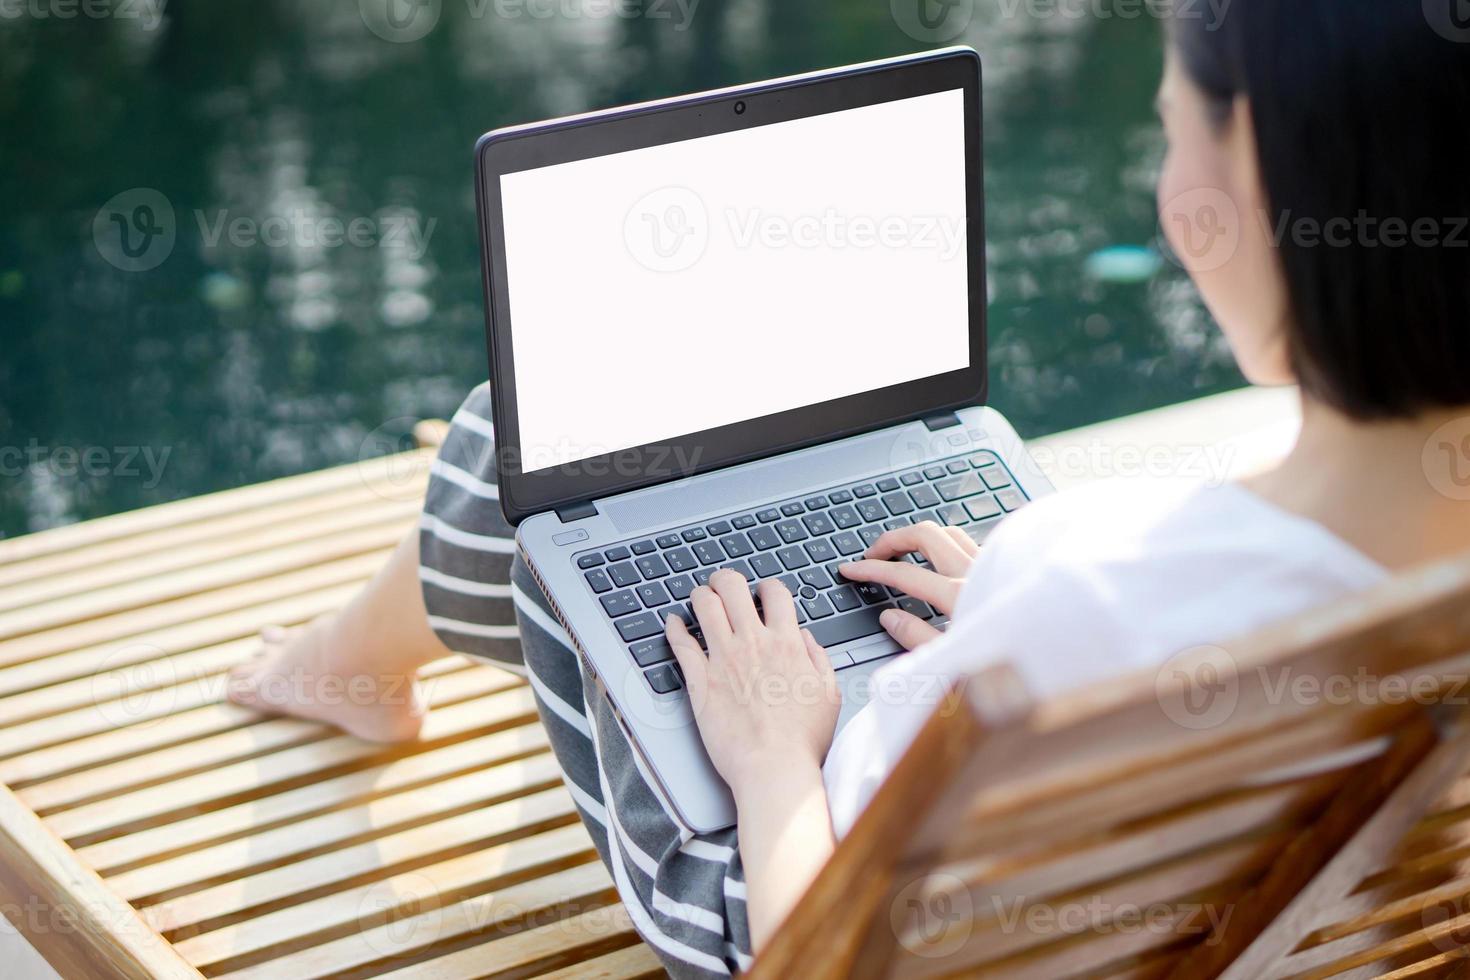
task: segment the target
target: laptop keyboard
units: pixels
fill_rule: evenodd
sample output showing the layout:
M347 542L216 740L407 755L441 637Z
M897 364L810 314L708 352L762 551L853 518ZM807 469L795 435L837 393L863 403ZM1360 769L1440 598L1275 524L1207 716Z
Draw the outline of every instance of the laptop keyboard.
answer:
M884 631L878 621L883 610L898 607L924 619L934 619L936 611L921 601L877 584L847 582L837 569L856 559L886 531L927 520L961 528L979 543L1003 517L1029 500L996 454L985 450L871 481L844 485L826 492L757 507L720 519L576 555L572 558L654 693L671 694L682 688L682 677L663 633L665 617L678 613L705 646L687 599L721 567L738 570L752 586L764 578L779 578L796 598L797 619L825 649ZM841 669L865 662L860 651L831 654L834 668ZM889 655L880 645L872 658ZM915 554L901 559L926 564Z

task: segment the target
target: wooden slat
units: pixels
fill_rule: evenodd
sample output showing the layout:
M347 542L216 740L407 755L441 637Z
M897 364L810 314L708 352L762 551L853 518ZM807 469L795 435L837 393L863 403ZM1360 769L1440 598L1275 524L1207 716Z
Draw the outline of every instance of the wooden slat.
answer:
M637 980L665 975L662 965L650 948L641 942L632 946L547 973L538 975L539 980Z

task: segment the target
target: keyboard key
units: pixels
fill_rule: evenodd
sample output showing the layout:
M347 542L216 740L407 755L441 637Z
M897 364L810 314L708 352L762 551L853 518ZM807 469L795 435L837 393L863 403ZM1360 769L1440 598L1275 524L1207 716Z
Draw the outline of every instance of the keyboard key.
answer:
M614 586L604 570L598 569L586 573L586 580L595 593L601 594L610 591Z
M640 575L631 562L623 562L609 567L607 571L613 582L620 587L626 587L636 585L642 580Z
M809 542L805 546L806 550L813 562L820 563L831 561L838 557L838 554L830 542L825 539L821 539Z
M759 521L763 523L770 523L779 520L780 515L779 511L773 508L767 508L757 512L756 516Z
M805 509L803 504L796 502L790 502L781 507L782 514L788 517L794 517L803 513Z
M672 650L664 637L655 637L631 645L629 649L637 664L641 667L647 667L673 660Z
M699 562L688 548L680 547L669 551L663 556L671 569L675 572L684 572L689 571L697 567Z
M933 466L926 468L923 472L925 477L931 480L942 478L946 473L945 468L940 466Z
M663 629L662 623L653 612L644 612L637 615L625 617L614 622L624 642L629 643L662 633Z
M854 555L867 549L859 536L855 532L847 531L835 535L831 540L833 545L839 553L845 556Z
M804 540L809 536L801 523L794 520L787 520L776 525L776 529L783 541L788 544Z
M748 582L754 582L756 577L753 572L749 562L742 560L727 563L720 568L734 570L741 574Z
M823 495L814 496L806 498L803 502L808 511L815 511L827 508L830 504L829 499Z
M823 591L834 584L832 580L822 568L810 568L800 572L799 577L804 584Z
M889 597L885 588L877 583L869 583L865 582L856 584L855 590L864 603L870 605L888 602Z
M834 523L837 528L844 529L855 527L862 523L862 519L855 508L851 506L844 505L835 508L828 512L827 517Z
M723 521L718 521L710 524L706 527L709 534L716 537L729 534L732 530L732 526L729 522Z
M763 551L767 551L781 546L782 542L780 536L770 527L763 526L752 529L749 533L748 537L755 547Z
M927 509L935 507L941 503L941 499L937 492L930 486L920 486L908 492L916 506L921 509Z
M799 577L795 574L788 573L780 577L779 580L793 596L799 592L802 586Z
M668 549L676 547L680 545L682 539L676 534L669 534L658 537L656 541L658 547L664 549Z
M905 596L897 600L900 609L924 620L932 619L935 614L933 609L927 604L919 600Z
M859 530L859 533L866 546L870 547L875 544L884 532L884 528L880 525L869 525Z
M653 609L669 603L672 598L663 585L657 582L649 582L638 587L636 591L645 608Z
M984 497L973 498L965 501L964 507L970 517L977 521L984 520L1000 515L1003 511L1001 506L995 497L988 495Z
M696 527L688 529L682 532L682 536L685 542L691 543L705 539L707 535L704 529Z
M858 504L858 509L863 519L868 522L882 521L888 516L888 512L878 500L867 500Z
M591 553L580 557L577 562L579 568L584 569L590 569L604 564L604 557L598 553Z
M919 484L923 481L923 477L920 473L914 472L903 474L900 478L902 484L906 486L913 486Z
M908 494L901 492L887 494L881 499L892 515L901 515L911 513L916 509Z
M827 514L819 513L810 515L804 518L803 523L812 536L824 536L836 530L833 523Z
M970 524L964 528L965 533L973 539L976 544L984 544L985 540L993 530L1001 522L998 520L992 520L987 522Z
M759 553L749 559L751 567L758 577L765 578L780 574L784 571L784 567L776 557L767 553Z
M738 530L745 530L756 526L757 522L756 518L752 515L743 515L733 519L733 527Z
M709 565L722 563L728 558L718 542L706 540L694 544L694 552L702 564Z
M998 466L983 470L981 474L987 487L993 491L1004 487L1010 486L1012 482L1009 475L1003 467Z
M966 472L969 468L965 461L956 460L948 463L947 466L948 471L953 474L960 474Z
M972 472L938 481L934 486L944 501L949 502L984 492L984 487L979 477Z
M974 455L969 458L970 465L977 469L981 469L990 466L995 465L999 462L998 457L991 453L987 452Z
M803 599L801 604L808 616L815 621L835 615L835 611L832 605L825 596L818 595L815 599Z
M750 554L755 550L747 536L742 533L734 533L721 538L720 543L730 558L741 558Z
M903 527L909 526L911 522L908 517L896 517L885 522L884 527L885 530L897 530Z
M871 484L865 484L854 488L853 492L856 498L865 498L875 496L877 492L876 488Z
M660 622L666 624L670 616L678 616L686 626L692 627L697 625L696 619L689 606L685 603L675 603L656 610L655 615Z
M914 514L911 519L915 525L926 522L942 523L938 517L937 513L931 509Z
M617 617L640 611L642 607L638 601L637 596L630 590L624 590L601 597L601 602L605 610L610 617Z
M653 541L649 540L643 540L632 545L632 553L635 555L646 555L652 553L655 549L655 545Z
M790 546L780 550L777 554L786 569L791 570L806 567L810 562L804 550L798 546Z
M708 585L713 574L718 568L711 566L699 570L694 573L694 577L698 585Z
M1002 507L1008 512L1018 510L1027 503L1026 499L1015 487L998 490L995 496Z
M646 580L661 578L670 574L670 570L663 558L655 554L637 559L636 564Z
M943 524L950 526L961 526L969 523L969 518L963 507L957 504L950 504L940 508L937 512Z
M882 607L872 606L829 618L814 621L809 628L814 638L821 647L828 648L850 641L884 632L878 618L885 608L892 608L889 604Z
M673 598L677 600L687 599L695 587L695 580L690 575L676 575L663 583Z
M621 546L608 549L605 553L608 561L613 562L626 561L631 555L630 550L626 547Z
M899 482L896 478L889 477L877 481L877 489L882 493L889 493L897 490L901 487Z
M860 607L862 602L857 593L856 588L850 585L842 585L828 593L828 598L838 612L847 612Z
M645 672L645 677L654 692L660 694L667 694L679 690L682 686L679 674L672 663L664 663Z
M839 490L830 494L830 502L834 505L846 504L853 500L853 495L850 491L844 490Z

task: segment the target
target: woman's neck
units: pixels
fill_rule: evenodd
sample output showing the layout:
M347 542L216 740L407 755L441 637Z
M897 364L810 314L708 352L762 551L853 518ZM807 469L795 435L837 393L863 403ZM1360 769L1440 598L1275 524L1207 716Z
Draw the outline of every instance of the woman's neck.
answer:
M1354 420L1316 400L1304 396L1302 430L1296 446L1277 469L1245 481L1248 488L1279 507L1319 523L1379 563L1393 570L1470 552L1470 408L1430 412L1412 420L1366 423Z
M1426 413L1416 419L1361 423L1310 397L1302 400L1302 427L1296 446L1278 468L1246 481L1247 488L1284 510L1316 521L1383 566L1398 569L1470 551L1470 407Z

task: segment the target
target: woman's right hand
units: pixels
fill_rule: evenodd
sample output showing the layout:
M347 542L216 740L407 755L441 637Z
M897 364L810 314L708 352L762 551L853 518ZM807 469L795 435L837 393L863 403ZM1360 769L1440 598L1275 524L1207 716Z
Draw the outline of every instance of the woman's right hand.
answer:
M958 527L942 527L931 520L884 533L865 553L864 559L842 566L842 574L849 580L890 586L930 605L946 616L952 615L963 582L979 551L975 542ZM902 645L911 650L943 634L920 617L896 609L885 611L880 618L881 625ZM910 553L918 553L928 560L932 568L925 568L909 562L891 560Z

